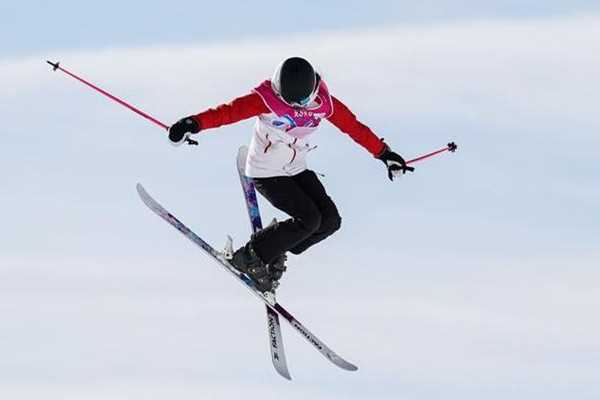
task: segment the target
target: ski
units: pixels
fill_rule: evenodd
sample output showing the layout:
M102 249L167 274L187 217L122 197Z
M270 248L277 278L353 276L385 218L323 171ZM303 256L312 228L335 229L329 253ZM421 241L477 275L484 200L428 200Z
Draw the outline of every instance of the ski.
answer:
M284 349L280 323L278 314L267 305L265 305L266 310L268 339L273 366L278 373L286 379L291 380L291 377L288 368ZM263 228L254 184L251 179L245 175L245 165L248 148L245 146L241 146L238 152L236 162L239 177L243 192L252 232L255 233Z
M331 362L341 368L350 371L356 371L358 368L338 355L300 323L297 319L275 300L274 296L268 292L264 293L260 292L255 286L254 282L246 275L236 270L229 262L223 253L216 250L192 231L178 219L164 208L146 192L142 185L137 183L137 191L144 204L164 220L170 224L199 247L225 270L231 274L251 292L291 325L301 336Z

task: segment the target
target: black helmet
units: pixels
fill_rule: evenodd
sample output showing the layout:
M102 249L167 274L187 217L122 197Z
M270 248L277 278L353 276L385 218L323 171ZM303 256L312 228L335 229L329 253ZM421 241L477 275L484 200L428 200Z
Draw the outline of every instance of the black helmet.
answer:
M318 85L318 75L311 64L305 59L298 57L293 57L287 59L280 64L275 72L272 81L273 87L288 104L295 105L305 106L311 101Z

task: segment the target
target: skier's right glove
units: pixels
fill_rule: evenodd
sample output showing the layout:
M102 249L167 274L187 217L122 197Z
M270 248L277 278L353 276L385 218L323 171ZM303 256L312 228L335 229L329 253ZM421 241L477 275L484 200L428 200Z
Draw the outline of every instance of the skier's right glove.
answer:
M192 116L188 116L179 120L169 128L169 140L174 146L178 146L187 140L188 142L192 139L189 139L190 134L194 134L200 132L200 127L197 121Z
M377 158L381 160L386 166L388 170L388 176L391 181L396 177L400 176L404 174L408 171L413 173L414 168L407 165L404 159L398 154L394 152L387 145L383 151Z

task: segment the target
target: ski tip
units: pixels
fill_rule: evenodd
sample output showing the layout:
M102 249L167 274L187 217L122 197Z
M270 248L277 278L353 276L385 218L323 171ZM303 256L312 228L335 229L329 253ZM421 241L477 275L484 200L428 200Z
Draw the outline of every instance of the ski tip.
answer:
M288 370L285 360L283 360L283 363L279 362L273 362L276 372L282 377L289 381L292 381L292 378Z
M290 381L292 381L292 379L288 371L282 372L284 371L278 371L280 375L281 376L287 380Z
M339 367L345 370L350 371L357 371L358 367L357 366L353 364L334 354L335 355L329 355L327 356L330 360L332 362Z
M138 182L136 185L136 189L138 193L139 196L143 198L148 196L147 192L146 191L142 185L142 184Z
M343 363L338 364L341 368L346 370L349 371L357 371L358 369L358 367L346 361L341 362Z

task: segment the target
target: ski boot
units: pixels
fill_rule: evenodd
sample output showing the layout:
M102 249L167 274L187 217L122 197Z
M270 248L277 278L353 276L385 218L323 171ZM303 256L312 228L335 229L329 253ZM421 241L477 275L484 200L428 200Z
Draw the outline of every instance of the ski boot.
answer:
M234 252L229 260L232 265L239 271L244 273L250 277L254 282L258 290L263 293L267 292L271 292L274 290L273 281L268 271L267 266L259 257L254 250L251 241L244 246Z
M287 260L287 255L284 253L277 257L267 265L267 271L269 276L272 281L273 288L276 289L279 285L279 281L287 268L285 264Z

